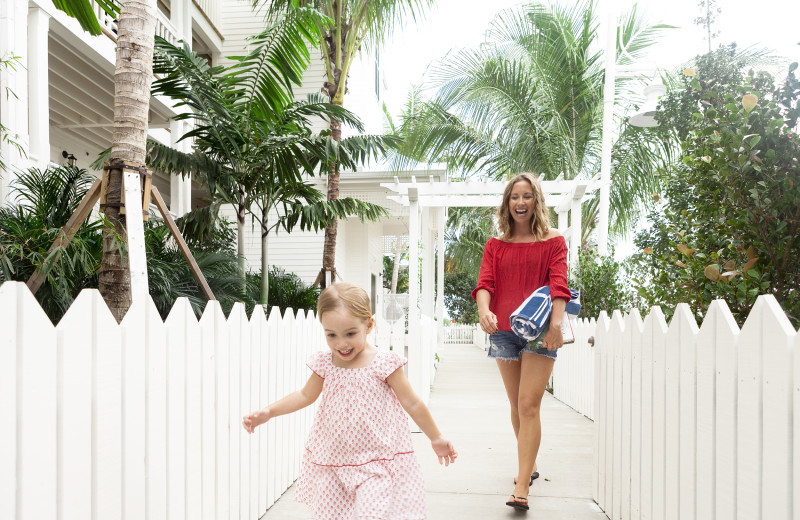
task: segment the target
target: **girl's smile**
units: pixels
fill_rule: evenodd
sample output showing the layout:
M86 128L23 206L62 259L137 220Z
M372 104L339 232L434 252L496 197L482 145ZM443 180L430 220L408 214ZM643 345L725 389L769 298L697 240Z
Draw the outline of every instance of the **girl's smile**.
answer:
M346 368L353 368L368 364L369 355L362 355L366 351L370 353L375 349L368 344L366 337L371 330L373 325L372 321L353 316L342 308L328 311L323 314L320 320L323 326L327 343L332 352L334 365Z

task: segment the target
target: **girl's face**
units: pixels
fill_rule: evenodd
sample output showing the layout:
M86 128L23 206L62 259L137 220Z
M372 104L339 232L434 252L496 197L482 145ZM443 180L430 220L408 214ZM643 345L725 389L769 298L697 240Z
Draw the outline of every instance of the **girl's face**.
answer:
M366 336L371 331L373 324L371 319L367 321L362 318L356 317L343 308L326 311L321 317L321 322L325 332L326 341L333 354L335 365L346 367L357 364L360 357L368 346Z
M525 180L520 180L513 185L509 201L509 213L514 224L520 224L524 226L530 227L530 221L533 217L535 204L534 193L530 183ZM524 227L515 229L526 229Z

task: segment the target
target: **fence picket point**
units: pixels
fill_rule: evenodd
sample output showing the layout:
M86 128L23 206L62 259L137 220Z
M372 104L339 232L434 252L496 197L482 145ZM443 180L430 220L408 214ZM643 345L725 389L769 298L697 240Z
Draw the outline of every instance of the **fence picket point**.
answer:
M630 518L639 519L641 515L641 481L642 437L642 345L643 323L639 310L634 308L628 316L625 324L626 348L630 348L630 359L631 375L630 382L631 432L630 439L631 443L630 460Z
M58 399L59 419L56 426L58 441L58 486L59 490L58 507L65 520L91 518L93 507L93 482L96 475L93 443L95 427L93 417L96 412L92 405L94 398L94 370L97 348L101 341L106 343L119 342L119 326L97 290L82 290L56 328L58 339Z
M165 338L166 346L166 373L167 455L167 508L168 518L186 518L186 428L186 367L187 345L199 338L199 328L196 316L187 298L177 298L170 311L165 322L166 332Z
M792 350L796 333L773 295L762 295L757 298L764 301L761 318L763 397L762 418L763 422L762 501L761 518L780 520L788 520L792 518L793 501L792 492L792 407ZM749 316L742 329L748 328Z
M694 520L696 513L696 422L697 418L696 405L696 370L697 364L696 339L699 328L688 304L678 304L669 327L678 326L677 341L668 341L668 343L679 345L679 380L678 415L680 419L679 432L679 466L678 470L679 496L679 519Z
M612 358L613 362L613 374L611 378L612 412L613 416L611 458L612 492L609 517L613 520L623 519L623 511L626 505L622 503L623 470L622 466L624 458L623 451L629 451L631 445L623 443L623 414L625 397L622 393L623 385L623 380L625 376L624 369L623 349L613 348ZM610 340L609 344L615 346L622 345L624 341L624 322L622 314L618 309L612 313L610 330L608 336Z
M665 520L666 510L666 409L667 396L666 383L666 342L668 327L663 311L659 306L653 306L644 321L643 348L652 352L652 465L651 492L651 519L656 520Z
M145 406L146 421L145 444L145 491L146 519L151 520L167 520L167 461L168 457L167 444L167 376L166 372L167 358L165 325L153 300L148 295L145 313Z

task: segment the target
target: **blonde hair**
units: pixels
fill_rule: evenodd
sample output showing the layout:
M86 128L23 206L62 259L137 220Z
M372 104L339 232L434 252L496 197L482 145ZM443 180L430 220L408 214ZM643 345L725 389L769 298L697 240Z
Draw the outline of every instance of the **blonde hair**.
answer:
M368 321L372 320L372 315L370 301L369 297L364 289L354 284L346 282L341 282L332 284L322 291L319 297L317 307L317 316L320 320L325 312L336 310L343 309L353 316Z
M514 221L510 216L509 206L511 194L514 186L517 182L526 181L530 184L533 192L534 200L532 211L531 226L531 231L536 239L540 241L545 239L549 233L550 229L550 215L545 200L541 185L536 177L530 173L524 172L517 175L510 180L505 188L501 205L499 206L496 214L501 237L508 238L513 232Z

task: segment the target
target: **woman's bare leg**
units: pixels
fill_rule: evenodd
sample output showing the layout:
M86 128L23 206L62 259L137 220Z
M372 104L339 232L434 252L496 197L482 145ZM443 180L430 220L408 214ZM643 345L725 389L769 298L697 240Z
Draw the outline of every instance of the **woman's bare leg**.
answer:
M554 364L554 360L545 356L529 353L523 353L520 368L520 377L518 402L519 430L517 435L519 468L516 485L513 494L518 497L527 497L529 490L529 480L535 464L541 440L541 428L540 411L542 398Z

